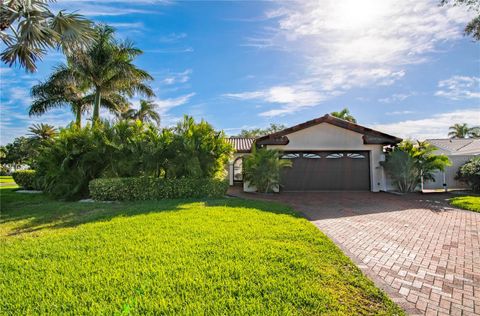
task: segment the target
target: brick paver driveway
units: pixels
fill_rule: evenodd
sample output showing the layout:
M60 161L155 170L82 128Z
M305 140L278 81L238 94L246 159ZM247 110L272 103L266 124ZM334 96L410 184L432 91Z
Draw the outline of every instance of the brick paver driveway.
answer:
M270 199L290 204L332 239L376 284L387 292L389 296L411 314L444 315L480 315L480 246L479 242L480 214L449 207L445 201L447 197L443 195L426 195L416 194L401 196L384 193L357 192L339 193L285 193L269 196L236 192L237 195L250 198Z

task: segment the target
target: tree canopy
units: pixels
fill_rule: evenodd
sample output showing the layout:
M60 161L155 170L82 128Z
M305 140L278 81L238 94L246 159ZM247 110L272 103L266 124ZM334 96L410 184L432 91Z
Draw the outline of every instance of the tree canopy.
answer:
M455 6L462 6L466 7L468 11L473 11L476 15L465 27L464 32L465 34L473 37L476 41L480 41L480 0L441 0L441 5L453 4Z
M480 127L474 126L476 127L469 127L467 123L463 123L461 124L457 123L452 126L449 127L449 131L448 136L451 138L479 138L480 136Z
M265 128L264 128L242 129L240 133L236 136L238 137L255 138L278 132L287 128L284 124L279 124L271 123L269 127Z
M330 115L350 122L355 123L357 122L354 116L352 116L348 108L345 108L340 111L331 112Z
M92 22L80 15L75 13L68 13L62 10L55 14L50 9L49 4L50 0L2 0L0 6L0 38L6 47L0 54L2 61L10 66L18 62L20 66L24 68L28 71L33 72L37 69L36 63L46 54L48 49L54 49L61 48L66 55L82 50L89 46L93 42L95 35L92 29Z

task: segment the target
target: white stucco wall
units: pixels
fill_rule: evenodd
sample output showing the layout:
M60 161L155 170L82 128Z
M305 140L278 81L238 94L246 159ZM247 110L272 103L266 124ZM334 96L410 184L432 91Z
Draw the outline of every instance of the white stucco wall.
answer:
M385 178L382 167L379 162L384 159L383 150L383 145L367 145L363 143L362 134L358 133L342 128L326 123L322 123L287 135L290 141L287 145L268 145L267 148L285 151L298 151L307 150L324 151L337 150L346 151L350 150L354 151L358 150L370 152L370 171L371 191L376 192L386 190Z
M428 182L424 183L424 189L443 189L444 178L448 190L449 189L459 189L468 188L467 184L455 180L456 173L461 166L474 157L473 155L452 155L448 157L452 163L452 165L446 168L445 172L437 172L434 174L435 182Z

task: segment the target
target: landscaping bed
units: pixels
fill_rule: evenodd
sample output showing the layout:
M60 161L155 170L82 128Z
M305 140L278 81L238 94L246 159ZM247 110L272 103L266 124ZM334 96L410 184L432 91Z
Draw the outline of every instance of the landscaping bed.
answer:
M242 200L233 198L200 201L182 200L106 203L85 203L52 201L43 195L17 195L10 189L2 189L1 200L2 218L0 224L0 293L0 308L4 314L234 314L331 314L382 314L387 315L404 314L401 310L368 280L359 270L329 239L310 223L285 206L268 202Z

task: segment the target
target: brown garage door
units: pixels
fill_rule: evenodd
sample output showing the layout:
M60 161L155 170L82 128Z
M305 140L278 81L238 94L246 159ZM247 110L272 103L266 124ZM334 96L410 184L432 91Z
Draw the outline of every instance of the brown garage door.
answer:
M355 191L370 190L369 152L284 152L281 159L287 159L291 160L293 164L291 168L285 168L282 172L281 183L283 191Z

